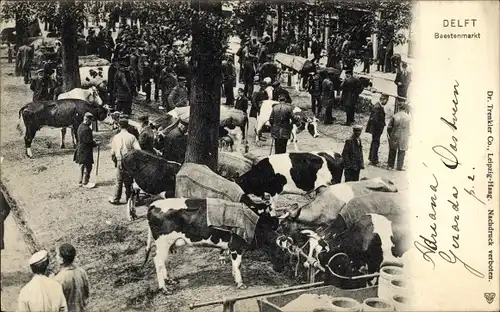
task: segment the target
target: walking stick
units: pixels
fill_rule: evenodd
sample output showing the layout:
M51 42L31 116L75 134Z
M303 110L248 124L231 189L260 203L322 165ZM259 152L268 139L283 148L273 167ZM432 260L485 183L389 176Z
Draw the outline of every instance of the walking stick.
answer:
M273 147L274 143L274 139L272 139L271 144L269 156L272 154Z
M98 175L99 165L100 151L100 147L98 144L97 149L97 156L96 171L96 176Z

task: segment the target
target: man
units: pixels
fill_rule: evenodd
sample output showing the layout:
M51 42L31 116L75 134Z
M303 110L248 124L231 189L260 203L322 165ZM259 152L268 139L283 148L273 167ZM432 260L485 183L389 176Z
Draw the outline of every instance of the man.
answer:
M162 71L162 67L159 60L155 59L151 67L154 85L154 98L155 102L158 102L160 98L160 85L159 80L160 82L160 76Z
M49 262L48 252L45 250L41 250L32 255L29 261L30 267L34 275L30 281L20 291L18 299L18 311L39 311L62 312L68 311L67 304L62 287L58 282L45 276Z
M322 47L320 42L319 41L321 37L318 35L317 34L315 38L314 36L311 45L311 51L314 56L314 57L312 60L313 64L315 62L319 62L320 58L321 60L321 55Z
M47 101L52 100L51 91L54 87L55 83L51 77L52 71L46 67L37 71L37 76L31 81L30 88L33 92L33 101Z
M322 106L326 107L325 108L324 123L326 125L333 124L333 118L332 113L335 102L334 87L333 83L328 74L327 74L321 85L321 104L319 105L317 115L321 113Z
M168 97L168 111L169 111L177 107L183 107L188 106L189 102L187 92L186 83L186 79L183 77L179 77L178 80L178 85L174 87Z
M87 47L87 51L89 55L97 55L99 46L98 44L98 40L95 34L95 30L91 28L92 29L89 29L88 35L86 39Z
M143 91L143 93L146 93L145 87L147 82L146 81L145 73L146 65L148 57L143 47L139 47L139 53L137 66L138 72L138 83L139 81L138 91Z
M84 312L88 302L89 296L89 280L86 272L82 267L77 267L73 264L76 254L76 250L71 244L65 243L58 247L58 256L60 263L61 269L53 279L60 283L67 303L68 311L71 312Z
M135 136L126 131L129 124L127 119L123 118L119 118L119 124L120 132L114 136L111 142L111 156L116 168L116 183L117 181L114 197L108 199L109 203L116 205L120 204L120 198L121 200L123 186L125 186L125 190L126 202L130 198L132 191L132 185L133 181L129 174L123 170L122 163L123 156L129 151L133 149L137 150L141 150L139 143Z
M311 73L310 78L309 76L308 90L311 96L311 103L312 107L311 108L313 113L317 118L321 112L317 111L317 107L321 107L320 100L321 100L322 88L321 81L319 73L315 71L315 72Z
M263 101L266 100L270 99L267 92L265 90L267 84L263 81L262 80L259 90L254 92L252 96L251 107L249 117L252 117L257 118L260 112L260 108L262 104Z
M377 51L377 71L385 72L384 71L384 62L386 51L386 47L384 42L382 41L384 40L380 40L379 43Z
M147 104L151 103L151 88L152 70L150 64L148 61L144 61L142 69L141 80L142 78L142 87L145 94L146 95L145 102Z
M248 108L248 99L245 95L244 93L244 89L240 88L238 90L238 95L234 108L242 111L246 114L247 114Z
M354 121L355 106L358 100L359 94L361 94L363 87L359 79L355 78L351 69L346 72L346 79L342 82L341 86L342 92L341 102L345 108L346 114L346 124L344 125L350 126Z
M78 144L74 154L74 161L80 165L80 176L79 185L88 188L95 188L95 183L89 182L91 172L94 161L93 158L93 148L99 144L93 139L93 135L92 130L90 126L94 117L90 112L86 112L84 116L84 120L79 126L77 132Z
M274 140L275 144L275 154L286 153L287 147L287 143L290 138L291 132L293 126L292 122L294 117L293 112L293 106L286 102L286 98L283 94L279 98L279 102L280 103L273 105L271 114L269 118L269 122L271 126L271 135Z
M404 171L403 166L404 164L405 154L408 147L410 132L411 121L410 116L407 111L408 111L408 104L400 104L400 108L399 112L394 115L391 119L387 128L387 131L389 140L389 144L388 167L393 170L395 162L397 155L397 160L396 169L399 171Z
M397 107L401 106L399 104L403 102L404 102L407 97L408 93L408 89L411 82L411 74L408 72L407 67L407 63L403 62L401 66L403 70L397 72L394 83L397 85L397 93L398 97L396 100L397 104L396 107ZM395 110L395 113L397 113L397 110Z
M342 158L344 162L344 170L345 182L354 181L359 181L359 177L361 169L364 169L364 163L362 145L360 138L362 127L358 125L353 127L353 133L351 137L345 141L345 143L342 154Z
M139 120L141 123L141 129L139 137L139 144L142 150L148 151L149 152L153 154L156 154L154 148L154 132L150 125L149 120L149 116L145 115L140 117Z
M187 147L187 138L186 134L187 130L187 125L180 121L177 127L176 127L166 134L165 134L163 150L163 158L180 163L184 163L185 159L185 155Z
M233 106L234 104L234 89L233 89L236 85L236 75L234 67L232 63L228 63L225 59L222 62L222 78L224 93L224 97L226 98L226 102L225 104L229 106Z
M115 101L116 97L115 90L115 78L116 72L117 72L120 65L117 57L115 55L112 60L111 64L108 69L108 73L107 90L109 93L109 97L112 110L114 110L116 102Z
M370 67L373 57L373 49L371 39L372 38L368 37L366 38L367 42L366 45L365 45L362 47L363 51L363 65L364 63L363 72L366 73L370 73Z
M131 82L132 78L132 74L129 69L129 65L128 56L124 56L121 60L117 71L114 78L114 88L116 103L116 110L122 112L126 114L131 114L133 92Z
M242 76L244 87L244 92L246 97L250 97L253 93L255 76L256 75L255 68L253 61L251 57L248 56L244 58L242 72Z
M281 81L277 80L272 84L273 88L273 100L278 100L281 95L284 95L285 97L285 101L290 104L293 102L289 93L285 88L281 87L280 82Z
M162 71L160 75L159 82L159 83L161 90L161 99L162 97L161 104L158 109L162 109L167 108L169 112L170 111L168 102L168 98L173 89L177 86L178 82L173 72L173 70L171 66L167 65Z
M263 83L264 81L264 91L267 93L268 99L273 99L274 95L274 89L272 85L272 79L269 77L265 77Z
M370 165L377 166L379 162L378 156L378 152L380 144L380 138L386 125L385 120L385 115L384 106L387 104L389 96L386 94L381 94L379 102L376 103L372 109L366 128L366 132L372 134L372 139L370 147L369 157Z

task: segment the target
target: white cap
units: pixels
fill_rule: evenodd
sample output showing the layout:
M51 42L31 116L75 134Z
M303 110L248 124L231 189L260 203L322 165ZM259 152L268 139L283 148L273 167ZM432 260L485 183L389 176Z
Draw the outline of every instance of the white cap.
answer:
M29 264L31 265L42 262L48 259L48 252L45 250L41 250L32 255L29 260Z

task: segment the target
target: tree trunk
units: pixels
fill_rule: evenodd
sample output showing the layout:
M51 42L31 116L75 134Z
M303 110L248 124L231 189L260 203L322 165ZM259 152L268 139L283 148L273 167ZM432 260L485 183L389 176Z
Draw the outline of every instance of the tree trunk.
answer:
M67 10L62 14L63 18L61 25L62 60L63 91L63 92L67 92L73 89L81 86L78 59L77 33L76 29L78 22L73 14L75 2L74 0L63 0L61 3L61 10Z
M277 9L277 16L278 20L277 25L277 36L276 41L278 42L281 40L282 36L283 23L282 14L283 14L282 9L282 5L280 4L278 4Z
M222 80L221 65L223 53L221 35L205 18L193 16L192 25L192 85L190 99L190 121L188 133L188 141L185 161L192 163L203 164L215 171L217 167L218 157L218 132L220 121L221 84ZM191 6L194 10L208 12L221 16L222 10L221 1L191 0Z

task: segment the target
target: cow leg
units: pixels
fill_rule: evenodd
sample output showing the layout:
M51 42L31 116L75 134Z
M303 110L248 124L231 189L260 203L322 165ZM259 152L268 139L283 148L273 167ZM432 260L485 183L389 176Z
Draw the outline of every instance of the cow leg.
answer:
M77 131L79 125L73 125L70 129L70 130L71 133L73 146L75 149L78 142Z
M242 279L241 272L240 267L241 269L241 263L242 255L239 253L235 251L231 251L232 270L232 274L236 283L238 289L243 289L248 288L243 284Z
M169 280L167 271L166 267L169 253L170 249L175 242L180 236L176 233L168 233L170 234L160 236L156 241L156 257L155 255L154 260L157 276L159 289L167 293L168 295L169 291L166 287L165 280Z
M60 148L64 149L65 147L65 138L67 130L66 127L62 127L64 128L61 128L61 141Z
M31 149L31 145L37 130L36 129L35 127L27 127L24 137L26 151L26 155L30 158L34 157L33 156Z

